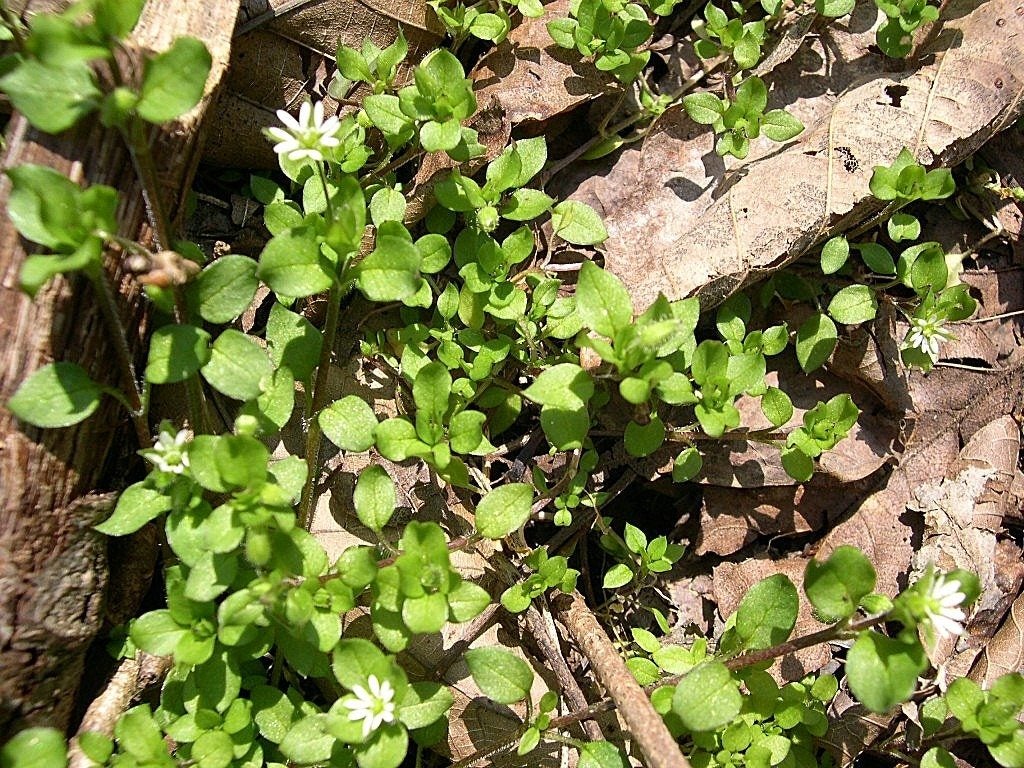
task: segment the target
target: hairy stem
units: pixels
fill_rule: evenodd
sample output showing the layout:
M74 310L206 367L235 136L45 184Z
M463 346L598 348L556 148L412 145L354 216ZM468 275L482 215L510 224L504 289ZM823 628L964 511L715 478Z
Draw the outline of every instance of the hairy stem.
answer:
M130 405L129 411L140 447L148 447L152 445L152 440L145 417L142 398L137 381L131 352L128 345L126 331L118 310L112 288L106 275L101 268L94 273L90 272L89 277L97 297L101 314L108 328L124 390Z
M171 228L166 206L163 204L156 167L150 147L144 123L136 116L122 130L122 135L129 150L137 177L141 186L148 217L153 230L156 249L161 251L171 247ZM193 376L186 380L185 386L189 417L193 431L197 434L207 431L206 404L201 385L197 377ZM174 317L176 324L188 323L188 309L180 286L174 285L173 292L175 308Z
M328 394L328 379L332 354L337 334L342 294L341 282L336 280L329 293L327 311L321 349L313 391L312 405L310 410L306 446L305 459L307 467L307 477L301 497L299 513L299 524L308 530L312 522L316 495L316 487L320 465L320 450L322 442L322 433L318 420L319 412L325 407Z

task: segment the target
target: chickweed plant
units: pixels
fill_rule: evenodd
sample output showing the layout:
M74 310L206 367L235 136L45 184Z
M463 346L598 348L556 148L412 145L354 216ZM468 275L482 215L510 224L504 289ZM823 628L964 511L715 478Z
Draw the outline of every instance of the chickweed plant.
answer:
M374 90L356 114L338 119L315 102L267 131L280 161L281 183L255 175L249 183L271 237L257 260L234 254L207 261L198 247L172 236L143 127L172 120L192 108L203 94L211 59L201 42L184 37L113 86L96 73L119 65L112 53L137 22L143 0L89 0L7 31L17 50L4 60L0 88L33 126L56 134L93 115L126 137L153 211L158 243L127 240L116 218L118 191L98 184L84 188L42 165L9 168L9 215L20 233L41 250L22 265L21 286L31 295L57 275L85 277L115 340L123 389L100 384L80 365L58 360L31 375L6 405L22 422L44 428L69 427L89 417L106 395L122 403L133 424L146 472L124 490L99 532L122 537L154 523L165 531L164 605L131 621L121 655L145 652L173 660L158 700L123 711L110 735L86 732L78 745L95 766L347 766L396 768L412 754L444 740L455 695L445 683L418 678L398 654L451 623L467 623L490 608L496 597L458 570L451 554L484 539L506 543L521 576L500 588L500 610L523 613L550 591L573 592L579 575L564 552L526 546L521 531L550 503L556 526L569 526L597 512L608 495L593 480L601 451L620 443L633 460L668 450L679 483L700 476L703 445L731 437L764 443L797 481L811 478L818 457L845 439L859 412L847 394L816 405L791 429L790 396L765 382L770 359L793 352L807 372L826 361L841 325L868 322L882 300L895 302L911 323L902 354L907 364L930 368L954 324L974 307L956 278L958 263L933 243L912 244L921 228L898 209L912 201L949 197L953 182L947 170L927 173L906 153L872 179L872 192L889 205L886 233L902 250L896 258L878 241L831 240L822 251L825 292L804 292L823 309L799 328L755 326L751 298L736 294L702 325L698 301L660 298L640 312L618 278L586 259L573 286L549 266L552 246L598 246L608 235L596 211L577 201L557 202L534 185L548 158L543 138L515 141L476 174L455 170L435 187L436 206L421 224L410 223L396 168L427 152L463 162L483 153L474 131L461 124L477 107L461 61L445 49L428 54L403 87L394 82L407 46L339 48L337 89L362 80ZM826 760L815 741L828 727L826 708L841 682L869 711L883 713L910 699L928 668L927 645L961 632L980 587L973 573L927 571L897 596L875 593L875 568L859 550L845 546L807 565L803 588L822 629L792 638L802 597L786 575L772 576L751 587L719 637L671 644L665 615L656 615L659 634L635 626L620 650L666 724L697 766L812 766ZM945 745L967 733L978 737L1001 766L1024 766L1024 677L1008 673L986 691L963 679L928 699L922 764L949 765ZM579 748L581 766L626 766L620 746L575 740L559 690L531 700L535 672L505 647L474 647L461 655L481 693L501 706L525 701L527 715L508 740L523 755L551 740ZM674 6L578 1L571 18L552 22L552 35L627 81L647 62L648 12L667 15ZM399 408L386 413L357 394L332 400L328 381L342 316L354 291L379 306L387 327L352 341L367 363L394 375ZM327 441L346 454L368 453L350 504L374 540L331 559L309 530L319 495ZM780 141L800 130L780 109L765 113L765 85L748 77L729 99L691 101L686 108L717 128L720 151L742 157L760 130ZM598 514L604 546L616 561L602 578L605 589L638 592L653 584L684 554L681 545L628 524L622 537ZM135 371L106 266L116 257L165 266L172 279L145 286L156 322L141 375ZM470 513L471 528L453 539L438 522L394 519L399 489L379 457L427 466L433 484L456 492ZM832 640L848 646L841 670L779 685L765 670L772 658ZM64 733L30 727L0 749L3 766L57 768L68 764ZM188 422L152 425L151 390L178 384L188 398ZM522 471L500 472L498 458L532 441L531 432L565 468L552 478L525 451ZM264 284L275 296L264 330L247 334L234 325ZM475 35L498 40L513 5L503 3L460 23ZM707 34L746 67L745 44L711 13ZM230 430L217 432L205 411L211 389L236 404ZM301 451L274 459L269 448L294 416L303 427ZM740 422L739 398L757 398L772 429L751 432ZM314 295L327 302L322 328L296 310ZM356 634L347 619L356 610L369 617L370 630ZM776 281L760 292L766 302L788 289ZM602 413L629 414L611 434ZM548 225L548 249L537 249L542 223ZM521 0L514 8L533 16L540 8Z

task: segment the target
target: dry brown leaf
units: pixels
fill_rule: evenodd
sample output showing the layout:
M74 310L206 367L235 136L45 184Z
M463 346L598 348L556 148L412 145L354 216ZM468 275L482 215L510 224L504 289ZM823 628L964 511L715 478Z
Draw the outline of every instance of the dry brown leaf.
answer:
M1024 668L1024 595L1020 595L1014 602L1003 624L985 645L970 672L969 677L987 689L996 678L1008 673L1019 672Z
M837 486L817 475L808 483L792 486L781 486L752 489L741 489L710 486L704 488L698 537L695 541L695 553L700 556L709 552L724 556L732 554L760 537L771 537L772 543L779 539L822 530L826 525L844 516L877 481L870 477L858 482Z
M722 563L713 570L713 590L720 615L725 618L737 609L747 591L755 584L767 577L781 573L787 575L801 592L802 578L807 559L798 556L775 561L761 558L752 558L739 563ZM781 680L787 681L798 680L824 666L831 658L831 651L827 645L817 645L788 654L777 660L770 670ZM820 630L825 626L813 616L810 602L801 598L800 610L792 636L797 637Z
M443 38L444 30L424 0L311 0L235 37L230 68L216 117L211 122L205 160L214 164L255 169L277 168L277 162L270 143L263 136L262 129L276 124L276 109L296 109L306 98L325 99L328 113L338 109L338 103L326 95L326 87L334 70L334 56L339 41L358 49L367 38L382 48L394 41L400 27L409 42L409 54L399 79ZM268 5L272 8L286 8L287 2L276 0Z
M478 110L466 123L478 132L478 140L487 148L484 156L472 160L463 167L464 173L474 172L499 153L507 144L515 127L527 122L542 123L600 96L617 91L618 87L613 77L596 69L591 62L580 57L576 52L561 48L553 42L545 26L550 20L568 16L569 0L556 0L545 7L541 18L523 18L506 39L485 56L471 72ZM415 221L425 215L433 184L456 164L441 152L427 156L417 171L406 214L406 221Z
M887 733L899 710L895 709L886 714L876 714L869 711L857 702L844 690L840 690L829 707L829 729L820 741L838 760L840 766L849 766L858 755L871 748L879 739Z
M790 396L794 406L794 415L779 431L786 433L801 425L804 414L819 403L841 393L850 393L863 412L847 437L820 457L818 473L833 483L846 483L862 479L879 469L892 455L891 447L898 434L898 425L890 416L881 410L869 394L859 391L825 371L816 372L813 377L802 373L792 358L787 357L779 361L779 369L768 373L765 380L768 385L780 388ZM711 441L701 447L704 461L700 481L707 484L749 488L777 485L792 485L796 483L783 469L778 448L753 441ZM771 428L771 424L762 413L759 398L744 396L736 401L744 427L754 430Z
M553 19L568 17L569 0L557 0L546 5L544 17L527 18L511 32L508 38L485 56L473 71L477 98L481 108L496 99L511 126L516 126L528 121L543 122L593 99L618 90L617 82L610 74L598 71L591 61L570 50L561 48L554 43L545 25Z
M644 148L637 185L629 201L616 200L604 208L609 214L606 265L626 282L638 307L646 306L662 291L672 299L698 293L711 304L760 274L789 262L831 230L860 219L874 207L867 187L873 165L889 164L906 144L925 165L956 164L1021 113L1024 84L1017 63L1024 54L1024 35L1018 34L1024 23L1010 0L995 0L979 5L969 0L949 4L950 21L932 43L924 66L915 72L885 72L878 56L868 82L853 82L836 98L823 91L824 83L840 88L829 70L827 81L807 76L805 86L818 85L817 103L793 106L801 118L821 108L823 117L785 149L765 141L720 185L725 165L713 152L710 132L696 127L678 110L667 113ZM802 67L800 55L776 72L776 81L782 86L788 66ZM773 94L769 106L792 103Z

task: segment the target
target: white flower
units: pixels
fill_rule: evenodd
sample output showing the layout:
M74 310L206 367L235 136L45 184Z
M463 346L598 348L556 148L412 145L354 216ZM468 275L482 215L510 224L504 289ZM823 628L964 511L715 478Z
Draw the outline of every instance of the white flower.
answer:
M189 459L186 447L189 440L189 433L186 429L175 433L169 422L162 422L160 432L152 448L140 451L141 455L149 461L158 469L163 472L181 474L189 467Z
M963 633L964 629L962 622L967 618L961 607L967 597L962 591L958 580L947 580L944 574L936 573L929 589L924 595L922 608L924 616L940 637L954 637Z
M904 348L915 348L928 355L934 364L939 360L940 343L952 340L954 337L952 333L943 327L944 319L936 314L929 313L922 317L912 318L910 322L911 327L904 341Z
M395 692L390 682L386 680L381 683L375 675L370 675L367 680L369 690L358 685L353 686L352 693L355 698L344 702L345 707L352 710L349 714L349 721L363 721L363 726L362 734L365 739L382 724L394 722L396 706L393 700Z
M306 102L302 104L297 120L284 110L278 110L276 114L285 127L271 127L267 129L267 135L276 142L273 150L293 161L308 159L318 162L324 161L324 151L329 148L337 147L341 141L335 136L341 126L338 117L334 116L324 120L324 103L320 101L313 104Z

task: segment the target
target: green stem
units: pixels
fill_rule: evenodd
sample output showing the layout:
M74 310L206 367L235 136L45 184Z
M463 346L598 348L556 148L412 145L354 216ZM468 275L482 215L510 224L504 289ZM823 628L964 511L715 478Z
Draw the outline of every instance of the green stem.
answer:
M147 213L154 232L155 245L158 250L169 249L171 244L171 231L168 217L160 196L160 189L155 165L142 122L139 118L133 118L128 125L121 130L130 153L137 176L140 182Z
M129 411L140 447L148 447L152 445L152 440L146 420L141 396L136 378L132 355L128 344L126 331L118 310L112 289L104 271L100 268L94 272L90 271L88 275L97 297L101 314L108 328L127 400Z
M319 412L325 407L328 394L328 381L332 352L336 340L342 294L341 281L336 281L329 292L327 311L321 349L313 391L312 406L310 411L306 445L305 459L308 473L301 497L299 513L299 525L308 530L312 522L316 495L316 484L319 474L319 463L322 433L318 420Z

